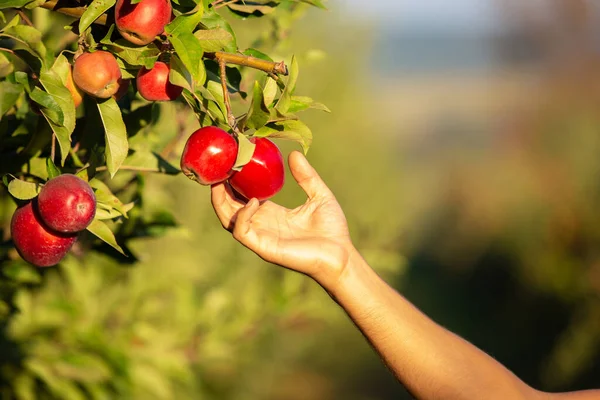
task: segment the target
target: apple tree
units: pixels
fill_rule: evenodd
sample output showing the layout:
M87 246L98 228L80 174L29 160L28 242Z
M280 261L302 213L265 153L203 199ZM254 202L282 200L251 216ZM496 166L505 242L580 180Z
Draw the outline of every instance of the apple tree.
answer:
M0 3L0 174L4 183L0 189L0 232L3 238L0 253L0 321L3 329L25 308L18 300L25 287L41 289L50 284L46 276L55 265L94 258L101 254L125 265L136 264L136 255L128 244L131 239L150 238L177 224L168 210L150 214L140 210L145 201L145 181L148 174L172 175L172 180L188 177L204 185L229 179L242 196L265 199L274 195L283 185L283 158L273 139L293 140L306 153L312 141L311 129L301 120L301 112L310 109L329 111L324 105L295 92L299 69L296 57L275 60L266 53L275 48L292 24L308 7L326 8L320 0L49 0L5 0ZM74 370L67 374L75 384L59 381L43 365L23 365L9 357L0 361L0 379L11 383L1 395L28 399L36 393L73 398L111 398L111 394L125 394L125 384L105 383L96 376L91 381L79 380ZM251 48L239 48L233 27L255 19L268 20L268 29L252 33ZM174 110L173 133L164 135L152 129L166 109ZM83 357L78 361L102 376L94 360ZM263 169L256 166L265 159L274 161ZM260 192L251 192L254 184L262 185Z

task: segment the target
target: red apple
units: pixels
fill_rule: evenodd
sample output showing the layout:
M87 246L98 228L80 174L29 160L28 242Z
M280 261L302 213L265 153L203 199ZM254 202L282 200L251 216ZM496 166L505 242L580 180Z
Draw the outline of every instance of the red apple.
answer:
M124 38L130 42L137 45L145 45L153 41L157 35L161 34L164 30L165 25L170 22L172 10L170 0L143 0L136 4L132 4L130 0L118 0L115 7L115 21L117 29Z
M192 134L186 143L181 159L181 168L184 174L189 178L203 185L210 185L227 180L231 176L233 167L237 157L238 147L237 142L232 136L222 129L212 126L208 126L199 129Z
M168 101L173 100L180 96L183 90L182 87L174 85L169 82L169 78L170 66L162 61L157 61L152 69L149 70L143 67L139 70L136 81L137 90L143 98L149 101Z
M119 88L119 81L121 78L121 72L114 56L110 53L105 51L100 50L92 53L84 53L75 60L73 70L73 79L76 85L82 90L92 96L99 98L108 98L115 94Z
M19 208L14 212L11 222L11 234L15 247L23 259L28 262L39 267L45 267L57 264L67 253L77 239L77 234L68 234L55 232L49 229L43 222L40 217L34 200Z
M234 172L229 181L233 189L243 196L247 199L256 198L259 200L265 200L273 196L280 191L284 184L285 173L283 157L279 149L273 142L266 138L251 138L250 140L256 144L255 150L251 159L248 164L244 165L240 172Z
M43 187L40 192L37 200L40 217L49 228L55 231L63 233L72 233L81 231L87 228L94 218L96 211L96 198L92 189L88 183L75 175L69 174L64 174L49 180Z

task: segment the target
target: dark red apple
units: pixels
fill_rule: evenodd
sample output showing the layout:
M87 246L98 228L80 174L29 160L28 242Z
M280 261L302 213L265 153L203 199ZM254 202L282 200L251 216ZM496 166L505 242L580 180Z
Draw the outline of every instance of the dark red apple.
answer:
M130 0L118 0L115 7L115 22L118 30L123 37L130 42L137 45L145 45L153 41L155 37L163 32L165 26L171 19L172 6L169 0L143 0L133 5Z
M117 61L111 53L100 50L98 51L85 53L81 55L75 60L73 68L73 80L78 88L92 96L99 98L108 98L115 94L119 88L119 82L122 76Z
M143 67L138 71L136 82L137 90L143 98L149 101L168 101L173 100L180 96L183 90L182 87L174 85L169 82L169 78L170 66L162 61L157 61L152 69L149 70Z
M55 232L49 229L43 222L40 217L34 200L19 208L14 212L11 222L11 234L15 247L23 259L28 262L39 267L45 267L55 265L65 256L77 239L77 234L72 233L68 234Z
M247 199L255 198L262 201L267 199L273 196L280 191L284 184L285 173L283 157L279 149L273 142L266 138L251 138L250 140L256 144L255 150L249 163L243 166L240 172L234 172L229 181L233 189L243 196Z
M40 192L37 199L39 212L40 216L46 225L52 230L63 233L69 233L78 232L86 229L95 217L96 209L96 198L92 189L88 183L75 175L69 174L64 174L49 180L43 187Z
M232 169L236 161L238 150L238 145L236 140L224 130L217 127L209 126L198 129L192 134L186 143L181 159L180 165L183 172L187 177L203 185L210 185L227 180L232 174Z

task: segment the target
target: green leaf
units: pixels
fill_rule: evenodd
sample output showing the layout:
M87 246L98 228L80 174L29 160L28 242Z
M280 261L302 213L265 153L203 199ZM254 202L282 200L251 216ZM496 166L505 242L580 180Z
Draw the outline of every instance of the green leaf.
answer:
M258 130L252 135L255 137L267 137L278 138L295 141L301 144L304 152L306 154L312 142L312 133L306 125L300 121L296 120L287 120L282 122L270 123Z
M8 190L11 195L16 198L20 200L29 200L36 197L41 189L42 185L33 182L29 182L23 181L19 179L14 179L8 183Z
M116 209L107 209L103 207L100 207L96 209L95 219L102 220L114 219L119 217L124 216L122 212L120 212ZM123 211L128 212L136 205L132 202L123 205Z
M122 254L125 255L123 249L117 244L116 239L113 233L107 225L103 222L101 220L95 219L86 229L100 239L115 249Z
M14 66L13 64L4 53L0 51L0 78L6 77L8 75L14 70Z
M242 53L245 55L268 61L273 62L273 59L264 53L256 49L252 48L248 48Z
M160 54L160 50L153 42L145 46L136 46L132 44L124 39L119 39L113 42L106 38L101 40L101 43L105 45L119 58L131 66L143 66L150 70Z
M106 156L106 162L109 173L113 178L127 156L128 152L128 146L127 133L120 109L115 100L111 98L102 101L98 101L97 103L100 114L105 130Z
M231 26L221 15L214 11L205 12L201 20L201 24L207 29L215 29L220 28L230 33L232 40L224 50L230 52L237 52L237 42L235 34Z
M51 179L61 175L61 173L60 169L56 166L51 158L47 158L46 163L47 175L48 173L48 179Z
M3 0L0 4L0 9L13 8L20 8L24 7L27 3L31 2L33 0Z
M176 37L182 34L192 34L196 27L202 19L204 12L203 7L196 7L197 10L191 14L184 14L177 17L175 19L165 26L165 32L170 35Z
M53 57L51 53L47 52L46 48L42 40L42 35L40 31L33 27L24 25L15 25L3 31L0 36L6 36L12 38L24 46L25 50L26 50L41 60L42 64L42 68L46 65L50 63Z
M99 208L103 208L107 210L115 210L125 217L127 217L127 213L129 210L112 192L108 186L98 179L95 178L89 181L89 183L94 190L97 202Z
M169 81L173 84L184 88L192 92L193 79L191 75L187 69L177 55L173 54L170 60L170 64Z
M90 4L88 5L85 11L80 18L79 23L79 32L83 32L99 17L115 4L117 0L95 0Z
M275 98L277 94L277 84L275 80L269 77L267 77L263 91L264 102L267 106L267 107L271 105Z
M233 169L238 171L251 160L252 156L253 156L256 145L252 142L244 135L237 135L238 145L238 152L236 160Z
M30 95L30 99L41 106L40 111L49 119L54 123L60 126L63 126L64 120L64 114L62 110L56 100L53 96L37 87L36 87L31 91Z
M199 30L194 33L194 36L199 40L202 47L204 51L208 52L212 52L221 51L226 49L232 44L233 40L233 36L229 32L222 28L218 27L218 28L206 30Z
M63 165L68 155L71 144L71 134L75 128L76 120L76 113L73 98L70 92L64 84L70 67L66 58L61 55L50 70L42 73L40 77L40 82L58 105L64 118L62 123L53 122L65 128L60 130L56 134L60 148L61 154L61 165Z
M293 93L295 89L296 84L299 70L297 61L294 55L290 63L289 76L285 88L283 91L281 96L275 107L277 110L283 114L287 113L291 104L291 98Z
M19 15L17 13L11 20L11 21L4 26L0 31L1 32L2 32L8 29L17 25L21 22L21 19Z
M193 79L193 87L196 88L204 84L206 77L206 73L202 57L204 53L199 39L198 39L191 33L182 33L177 36L171 36L170 41L182 62L190 73Z
M259 129L267 123L269 119L270 113L265 103L263 95L263 90L257 81L255 81L254 85L252 102L246 117L245 118L245 126L252 129Z
M219 107L222 114L225 116L227 115L227 110L224 99L223 91L220 83L210 80L207 84L207 89L210 95L211 96L203 96L208 99L214 100Z
M20 84L14 84L7 81L2 81L0 84L0 121L3 115L13 107L16 103L19 97L23 91L23 86Z
M289 113L293 113L305 110L311 108L323 111L330 113L331 112L328 107L321 103L314 102L312 98L304 96L292 96L291 102L288 111Z

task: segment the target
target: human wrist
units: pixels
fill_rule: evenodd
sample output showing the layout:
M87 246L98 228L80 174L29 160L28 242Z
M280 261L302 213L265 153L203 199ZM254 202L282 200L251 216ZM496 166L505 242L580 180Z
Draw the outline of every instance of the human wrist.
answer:
M345 286L349 284L354 276L362 270L369 267L356 248L351 243L347 245L341 245L336 264L328 268L328 273L321 274L313 277L329 294L335 297L336 293L343 291Z

